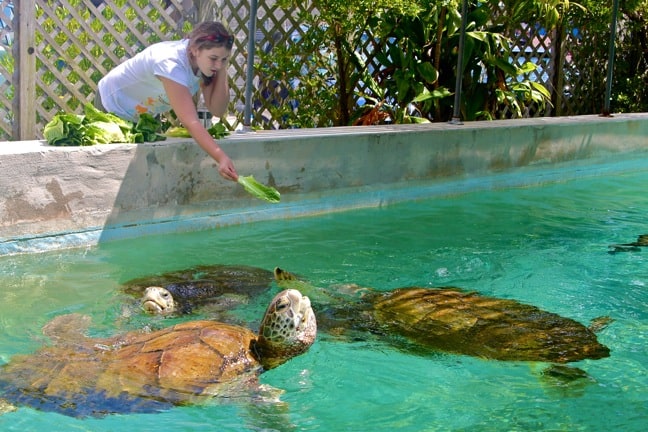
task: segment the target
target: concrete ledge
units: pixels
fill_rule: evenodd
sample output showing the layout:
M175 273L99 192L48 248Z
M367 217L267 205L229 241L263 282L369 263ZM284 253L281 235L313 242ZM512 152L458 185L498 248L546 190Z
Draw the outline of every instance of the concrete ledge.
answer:
M221 145L234 161L240 175L254 175L258 181L275 186L282 194L282 203L274 206L252 198L238 185L224 180L219 176L214 162L191 140L174 139L159 143L109 145L89 147L50 147L40 141L0 143L0 254L27 252L94 243L111 239L168 231L193 230L263 219L294 216L371 205L408 196L405 189L461 179L549 167L565 162L585 161L617 155L648 152L648 113L610 117L588 116L469 123L462 125L437 124L290 130L235 134L221 141Z

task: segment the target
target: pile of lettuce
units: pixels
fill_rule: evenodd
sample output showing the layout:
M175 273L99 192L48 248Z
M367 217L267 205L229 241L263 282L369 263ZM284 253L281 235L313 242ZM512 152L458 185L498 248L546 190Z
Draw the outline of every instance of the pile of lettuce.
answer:
M57 114L44 128L44 137L49 145L60 146L87 146L99 144L118 143L139 143L166 140L165 136L158 133L162 127L161 122L149 114L141 114L137 123L126 121L112 114L103 112L97 109L91 103L85 103L84 108L84 114L62 113Z
M222 122L214 124L207 129L208 133L215 139L223 138L229 135L229 132L226 127ZM181 126L175 126L169 128L165 133L166 137L190 138L191 136L187 129Z

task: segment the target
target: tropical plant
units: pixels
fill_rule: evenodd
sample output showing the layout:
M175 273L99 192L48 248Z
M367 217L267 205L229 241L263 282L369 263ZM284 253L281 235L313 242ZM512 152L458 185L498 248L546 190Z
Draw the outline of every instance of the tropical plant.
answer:
M302 28L292 44L280 43L262 59L258 69L270 87L262 85L261 99L268 100L267 95L281 96L270 98L272 103L265 106L275 118L281 118L287 127L323 126L385 122L410 122L416 117L437 121L447 121L452 115L452 91L455 85L457 57L461 20L458 0L435 0L379 4L373 8L364 8L365 0L358 2L343 2L339 0L320 0L314 2L321 14L304 14L300 16ZM510 58L510 42L503 32L507 25L494 23L494 2L471 2L464 55L462 114L465 119L522 117L530 104L541 110L549 100L549 92L540 84L520 77L534 68L533 64L513 65ZM502 14L498 4L496 13Z
M297 16L301 26L288 35L279 35L273 46L266 49L261 54L257 69L262 79L258 99L274 118L281 119L283 127L329 126L350 124L355 108L356 90L370 63L358 56L357 49L366 45L371 34L371 22L377 15L416 15L421 9L418 0L313 0L313 4L319 13L315 15L306 10ZM288 11L296 4L296 0L283 0L279 3Z
M572 14L567 17L573 27L579 29L578 44L570 44L570 73L575 76L570 95L571 103L581 105L583 114L601 113L604 106L604 98L606 87L612 8L612 2L601 3L594 0L580 0L586 9L586 13ZM610 106L612 112L648 112L648 32L648 0L628 0L619 3L620 7L617 19L617 32Z
M454 112L450 89L455 88L457 58L461 24L461 15L455 2L439 1L427 3L416 17L382 16L376 26L383 40L388 41L383 52L376 55L381 67L377 74L381 86L387 89L386 101L396 101L399 106L430 120L448 121ZM542 110L549 99L549 92L540 84L521 77L536 67L528 62L519 66L512 63L510 55L511 42L502 32L503 27L493 23L495 13L487 3L476 3L471 8L468 15L463 59L461 112L464 119L471 120L523 116L530 104Z

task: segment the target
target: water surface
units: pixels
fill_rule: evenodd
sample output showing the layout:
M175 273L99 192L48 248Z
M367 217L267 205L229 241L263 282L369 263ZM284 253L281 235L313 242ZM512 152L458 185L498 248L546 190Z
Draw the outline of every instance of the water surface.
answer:
M183 431L204 430L237 431L265 429L319 431L611 431L643 431L648 421L648 251L608 254L608 244L633 242L639 234L648 233L648 169L633 169L620 173L525 187L484 190L315 217L254 223L197 233L156 236L106 243L96 247L0 258L0 362L7 362L13 354L31 352L44 342L39 329L54 316L75 311L93 316L92 335L102 335L166 322L142 316L119 291L119 284L131 278L203 264L244 264L271 269L278 265L326 288L349 282L382 290L408 286L457 286L484 294L526 302L587 324L594 318L608 314L615 321L598 336L612 350L609 358L577 362L590 378L569 384L543 378L544 364L493 361L441 353L423 357L410 355L373 341L342 343L322 336L308 353L262 376L262 383L283 389L283 410L254 409L234 403L176 408L159 414L115 415L100 419L76 419L23 407L0 417L1 431L76 430L81 431L148 430ZM258 321L271 292L245 305L237 312L242 320Z

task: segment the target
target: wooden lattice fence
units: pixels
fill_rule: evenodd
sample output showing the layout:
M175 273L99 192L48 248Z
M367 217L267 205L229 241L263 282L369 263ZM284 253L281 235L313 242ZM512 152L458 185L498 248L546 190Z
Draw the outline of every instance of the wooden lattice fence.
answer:
M14 10L13 5L7 0L0 0L0 140L11 136L11 126L13 122L13 114L11 109L14 92L11 79L14 69L13 57L11 53L11 48L14 41L13 22Z
M231 103L226 121L231 128L243 122L248 46L248 28L250 17L250 1L236 0L0 0L0 140L41 138L44 125L59 111L80 112L83 104L93 99L98 80L110 69L154 42L181 38L198 22L208 19L222 20L236 36L232 59L230 63ZM557 106L545 111L527 110L526 116L579 114L596 112L590 94L600 94L600 84L587 73L587 65L576 65L570 55L570 44L583 44L571 35L560 39L560 47L554 46L556 33L540 34L530 27L525 26L509 36L513 43L512 61L520 62L532 60L541 67L528 78L542 83L551 91L560 88ZM289 42L300 37L304 31L298 18L300 13L317 14L309 0L289 13L278 7L273 0L258 2L256 32L253 36L257 53L278 40ZM281 119L263 117L269 115L268 101L264 99L260 76L254 73L252 98L256 111L252 118L253 126L274 127L281 126ZM374 61L371 43L367 40L366 45L355 47L376 71L381 66ZM593 67L600 70L606 59L602 57Z
M59 111L80 112L83 104L93 98L98 80L110 69L154 42L181 38L198 22L207 19L222 19L236 36L230 70L232 95L229 121L231 126L242 117L247 59L247 31L250 13L248 1L128 0L105 1L101 0L0 0L0 20L3 24L0 35L0 43L4 53L0 65L0 118L0 140L42 138L43 125ZM255 39L260 43L278 27L284 29L298 25L291 16L279 12L273 2L264 2L259 5L258 14L260 20L269 20L273 26L260 25Z

